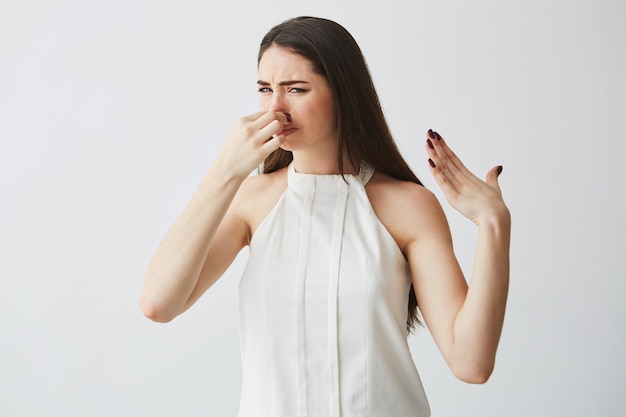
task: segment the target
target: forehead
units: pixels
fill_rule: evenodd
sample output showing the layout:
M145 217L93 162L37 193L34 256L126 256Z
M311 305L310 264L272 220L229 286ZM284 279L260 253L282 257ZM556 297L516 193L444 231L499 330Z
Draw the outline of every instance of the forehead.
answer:
M296 77L311 77L316 75L313 71L311 63L307 59L300 55L283 48L272 46L264 52L259 62L258 69L259 78L268 81L275 79L280 79Z

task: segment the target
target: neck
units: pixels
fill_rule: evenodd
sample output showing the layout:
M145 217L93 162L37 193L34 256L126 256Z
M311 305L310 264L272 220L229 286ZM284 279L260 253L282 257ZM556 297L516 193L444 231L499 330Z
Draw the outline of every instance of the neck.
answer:
M358 174L360 166L354 166L348 157L347 152L343 151L343 173L338 164L338 157L337 152L328 152L323 154L300 151L293 151L293 162L295 171L301 173L325 175L340 174Z

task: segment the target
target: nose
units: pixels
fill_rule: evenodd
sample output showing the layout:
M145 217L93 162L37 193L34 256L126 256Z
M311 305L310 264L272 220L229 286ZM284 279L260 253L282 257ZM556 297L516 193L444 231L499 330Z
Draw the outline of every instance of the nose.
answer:
M274 92L271 97L271 99L269 105L268 111L275 112L284 112L288 111L286 107L286 101L283 95L279 92Z

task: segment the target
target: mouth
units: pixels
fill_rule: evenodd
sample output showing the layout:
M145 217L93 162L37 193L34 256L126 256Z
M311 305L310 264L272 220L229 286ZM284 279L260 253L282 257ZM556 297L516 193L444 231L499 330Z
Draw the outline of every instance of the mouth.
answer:
M280 134L285 136L286 137L294 133L299 129L295 128L284 128L280 133Z

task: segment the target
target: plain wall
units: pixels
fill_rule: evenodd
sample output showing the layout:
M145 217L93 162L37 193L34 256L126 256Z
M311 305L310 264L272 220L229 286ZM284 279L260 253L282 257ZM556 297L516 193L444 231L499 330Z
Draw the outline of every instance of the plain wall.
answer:
M198 1L1 1L0 12L0 416L236 416L242 369L239 362L237 287L248 250L244 250L224 277L188 312L165 326L144 319L136 303L150 256L216 156L235 118L257 111L256 55L261 36L276 23L297 15L324 16L340 22L355 36L368 60L389 124L403 153L423 182L439 196L447 210L460 263L469 276L476 236L475 226L448 207L429 173L424 143L427 129L437 129L469 167L481 177L494 165L504 165L500 183L513 217L511 285L506 321L494 374L486 385L471 386L454 379L425 328L410 337L410 344L435 416L623 416L623 376L626 372L626 306L624 151L626 108L626 4L621 1L328 1L302 2L278 0L218 2Z

